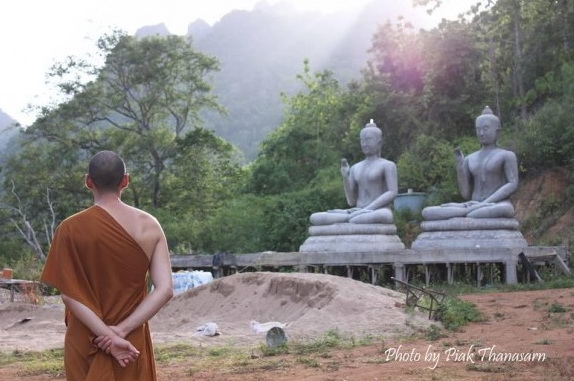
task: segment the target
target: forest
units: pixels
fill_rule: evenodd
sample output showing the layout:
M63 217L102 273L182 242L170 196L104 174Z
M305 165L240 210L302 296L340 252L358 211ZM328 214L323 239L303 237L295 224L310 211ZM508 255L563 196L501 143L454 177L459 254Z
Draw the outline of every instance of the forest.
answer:
M63 102L41 108L37 121L12 139L0 156L0 264L14 268L16 276L37 279L58 222L93 203L83 181L88 159L98 151L110 148L125 158L132 183L122 194L125 202L154 214L164 227L172 254L249 253L268 251L296 251L306 238L311 212L346 206L339 170L341 157L353 164L362 158L358 137L360 129L372 118L383 131L383 156L397 164L400 190L412 189L429 194L429 204L460 200L455 178L453 148L460 147L466 154L478 149L473 122L487 104L502 121L500 145L517 153L522 180L549 168L562 167L572 174L574 145L574 2L563 0L498 0L479 3L457 20L444 22L430 30L416 30L404 20L379 24L359 79L342 84L330 70L313 71L307 59L300 63L301 70L294 80L301 90L293 94L281 93L284 115L273 131L263 140L255 158L247 163L238 148L205 127L204 113L226 114L214 93L210 77L221 68L218 59L199 50L187 38L169 35L138 38L119 32L106 34L97 41L101 60L87 61L72 58L53 66L48 78L57 85ZM400 237L420 217L396 213ZM574 189L570 178L566 198L558 203L563 207L573 206ZM441 4L436 0L413 0L430 9Z

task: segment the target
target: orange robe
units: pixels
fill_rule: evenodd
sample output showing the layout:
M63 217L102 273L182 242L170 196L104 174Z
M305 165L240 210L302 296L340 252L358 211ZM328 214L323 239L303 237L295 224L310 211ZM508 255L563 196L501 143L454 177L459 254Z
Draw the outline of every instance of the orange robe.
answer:
M108 325L117 325L135 310L147 294L147 274L150 262L143 250L115 219L99 206L93 206L64 220L57 228L41 277L42 281L55 287L61 292L88 307ZM120 367L116 360L92 344L93 333L67 309L64 359L67 381L141 381L156 380L155 364L149 327L147 323L134 330L126 337L140 352L138 360L124 368Z

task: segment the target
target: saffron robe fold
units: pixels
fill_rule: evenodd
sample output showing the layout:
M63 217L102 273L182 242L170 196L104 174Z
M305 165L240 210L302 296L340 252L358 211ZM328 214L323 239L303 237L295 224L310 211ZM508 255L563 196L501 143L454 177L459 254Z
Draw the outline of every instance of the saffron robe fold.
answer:
M150 265L150 261L141 247L109 213L95 205L64 220L56 230L42 274L41 280L89 308L108 325L117 325L131 314L147 295L147 273ZM148 324L146 323L136 329L126 337L140 352L139 358L123 369L113 357L98 349L92 342L94 334L66 308L66 327L64 359L67 381L143 381L156 380L152 343Z

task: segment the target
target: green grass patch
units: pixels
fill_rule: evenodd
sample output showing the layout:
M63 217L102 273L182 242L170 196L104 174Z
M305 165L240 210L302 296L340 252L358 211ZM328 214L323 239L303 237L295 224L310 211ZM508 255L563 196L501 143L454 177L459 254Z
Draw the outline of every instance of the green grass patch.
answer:
M187 359L191 357L198 357L202 356L203 351L199 348L185 344L177 343L172 345L155 346L154 351L155 358L158 363L177 360Z
M21 365L22 373L23 376L30 376L34 375L47 374L58 377L64 374L63 349L52 349L39 352L25 351L0 352L0 366L17 363Z
M567 311L567 309L559 303L554 303L548 308L548 312L553 313L562 313Z
M550 345L554 343L552 340L548 339L543 339L536 342L534 342L534 344L539 345Z
M307 366L315 368L320 367L320 363L316 360L318 359L307 357L299 357L296 361Z
M425 339L429 341L436 341L442 338L448 337L445 335L440 327L434 324L433 324L426 330L425 335Z
M441 321L446 329L457 331L463 326L471 322L481 322L486 320L484 316L480 312L473 303L465 301L453 296L447 296L441 305L434 314L435 319Z
M531 291L553 289L574 288L574 275L568 275L560 274L554 275L550 272L546 272L541 275L545 283L532 282L528 283L502 284L501 283L478 287L475 282L468 283L464 282L457 282L450 284L442 282L438 283L431 283L428 287L429 289L438 290L449 295L457 295L481 293L516 292L517 291Z
M485 363L469 363L466 365L466 369L470 371L473 371L489 373L505 373L508 369L507 365L505 364Z
M288 343L289 348L289 352L295 354L300 355L304 355L325 352L332 348L340 347L344 341L340 333L336 330L327 330L324 335L314 340L308 341L296 341Z

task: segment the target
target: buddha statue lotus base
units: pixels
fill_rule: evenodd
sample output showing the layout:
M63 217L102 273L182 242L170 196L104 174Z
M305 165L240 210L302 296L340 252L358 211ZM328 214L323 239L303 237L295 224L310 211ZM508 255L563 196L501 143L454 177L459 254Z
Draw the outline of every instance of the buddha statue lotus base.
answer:
M393 224L366 224L338 223L331 225L325 225L311 226L309 229L309 236L303 244L299 247L299 252L378 252L388 250L401 250L405 248L404 244L396 234L396 226Z
M421 232L413 243L411 248L417 250L469 248L515 248L520 249L529 246L519 229L519 224L517 220L512 218L487 218L483 219L471 218L452 218L447 220L431 221L425 221L421 223Z

